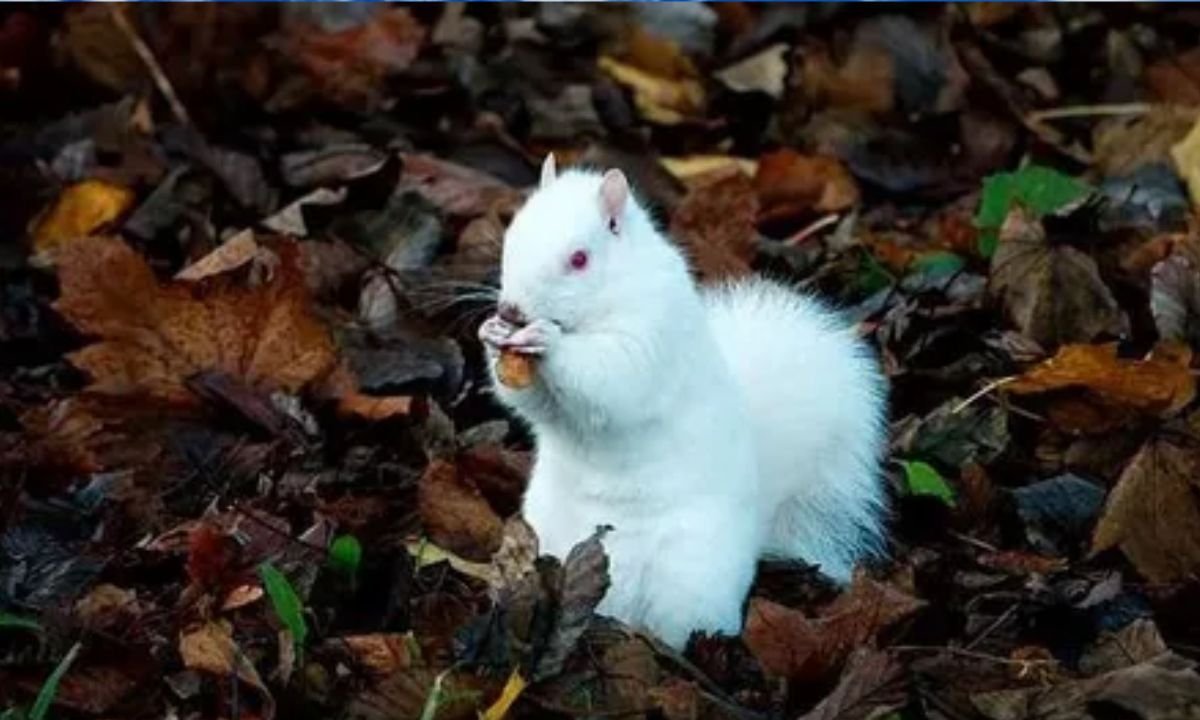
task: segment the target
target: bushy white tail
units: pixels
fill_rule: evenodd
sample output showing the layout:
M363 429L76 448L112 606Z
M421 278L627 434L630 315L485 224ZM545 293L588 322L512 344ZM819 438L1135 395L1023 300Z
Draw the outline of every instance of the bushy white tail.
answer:
M741 387L750 416L758 458L765 515L773 518L763 556L802 560L816 565L832 579L847 582L856 563L881 551L885 503L880 468L886 433L886 396L884 379L869 349L837 315L814 300L771 281L752 279L705 291L713 331L724 356Z

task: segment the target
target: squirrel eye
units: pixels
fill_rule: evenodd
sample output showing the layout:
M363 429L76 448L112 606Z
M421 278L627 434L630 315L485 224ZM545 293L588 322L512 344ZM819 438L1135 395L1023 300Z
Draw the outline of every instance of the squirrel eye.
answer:
M576 250L571 255L569 259L569 266L576 271L585 269L588 263L589 259L588 253L584 250Z

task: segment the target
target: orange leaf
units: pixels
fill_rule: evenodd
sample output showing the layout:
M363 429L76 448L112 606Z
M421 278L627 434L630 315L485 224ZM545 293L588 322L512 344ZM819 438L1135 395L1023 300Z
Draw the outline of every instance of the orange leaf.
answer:
M333 345L324 327L311 316L295 243L280 243L280 262L272 280L255 287L242 287L226 281L194 288L182 282L160 285L143 258L117 238L87 238L64 247L59 257L59 277L62 294L54 307L84 333L98 337L99 341L69 356L72 363L92 376L91 391L108 395L142 394L184 405L197 403L197 398L185 387L185 380L199 371L220 370L252 385L296 391L328 371L335 361Z
M844 210L856 204L859 199L858 187L848 170L835 158L823 156L804 156L787 147L764 155L760 160L754 185L763 206L764 214L774 217L795 215L810 212L826 213Z
M1191 351L1185 347L1161 344L1152 356L1144 360L1127 360L1116 357L1116 344L1096 345L1066 345L1052 358L1036 366L1005 387L1008 391L1020 394L1036 394L1069 389L1083 390L1097 400L1121 408L1133 409L1154 415L1171 415L1188 405L1195 396L1195 381L1189 369Z

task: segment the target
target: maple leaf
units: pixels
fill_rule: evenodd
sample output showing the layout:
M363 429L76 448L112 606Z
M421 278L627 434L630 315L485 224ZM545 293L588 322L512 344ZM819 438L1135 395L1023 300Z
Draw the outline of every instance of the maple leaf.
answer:
M324 327L311 316L296 246L289 242L280 243L280 261L272 280L255 287L241 287L222 277L210 285L196 286L178 282L159 284L145 260L118 238L96 237L78 240L64 248L58 259L61 296L54 307L84 333L98 338L98 342L68 356L72 363L91 376L90 392L108 395L143 395L182 405L194 405L199 399L186 387L186 379L205 370L220 370L253 386L296 392L327 372L335 361L333 344Z
M1165 436L1149 440L1125 469L1111 493L1095 530L1092 546L1095 553L1118 546L1141 574L1155 582L1169 582L1196 576L1200 571L1200 467L1195 449L1169 437Z

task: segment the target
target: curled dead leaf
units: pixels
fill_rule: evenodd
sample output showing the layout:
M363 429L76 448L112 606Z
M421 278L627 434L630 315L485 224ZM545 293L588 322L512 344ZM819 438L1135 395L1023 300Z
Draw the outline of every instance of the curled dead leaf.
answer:
M428 466L418 485L418 505L424 529L434 543L465 559L480 562L487 561L500 546L503 530L503 523L474 483L452 463L444 460L435 460Z
M760 159L754 184L765 214L772 217L787 216L809 212L825 213L846 210L859 202L859 191L854 179L842 163L835 158L826 156L805 156L787 147L767 154Z
M705 104L704 88L698 81L690 79L672 79L657 76L608 56L601 56L598 62L599 68L619 83L627 87L633 92L635 105L646 120L663 125L676 125L699 115Z

